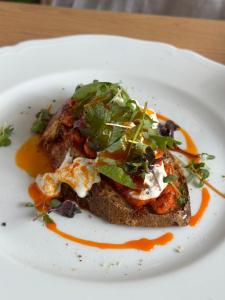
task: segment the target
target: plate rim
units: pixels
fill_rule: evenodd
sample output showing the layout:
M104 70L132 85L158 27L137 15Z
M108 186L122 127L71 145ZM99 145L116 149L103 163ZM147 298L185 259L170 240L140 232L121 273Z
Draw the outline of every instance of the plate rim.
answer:
M60 43L65 40L70 40L76 38L97 38L101 37L106 38L124 39L129 40L134 42L149 43L153 45L158 45L159 47L163 47L163 49L171 49L172 51L176 51L180 55L184 55L189 59L193 59L198 63L202 63L207 66L211 67L222 68L225 72L225 65L207 58L191 50L184 49L175 47L175 46L165 43L154 41L145 40L127 37L122 36L99 34L81 34L79 35L74 35L63 37L49 38L43 39L31 40L20 42L14 45L0 47L0 56L5 54L12 55L29 48L29 47L44 46L48 44ZM63 280L55 276L49 275L42 272L35 270L41 276L37 276L40 278L44 277L45 278L47 277L50 282L54 281L60 283L58 282L63 281L66 286L68 278ZM96 285L96 293L98 292L102 285L107 286L111 291L115 288L115 284L107 282L101 282L97 283L94 281L93 283L87 282L92 286L94 291L94 285ZM157 278L147 278L143 280L138 280L136 284L137 287L142 287L147 289L147 287L150 282L155 282L159 279ZM121 281L121 290L123 284L123 293L127 292L127 288L129 284L129 281ZM74 279L74 284L76 281L79 287L85 287L86 281L82 281L82 282L78 279ZM194 269L198 266L202 264L202 262L196 262ZM170 275L170 273L164 275L165 281ZM22 266L18 266L19 270L23 270ZM132 293L131 291L129 298L131 297L133 299ZM84 299L88 299L86 293ZM34 300L39 299L34 296L33 296ZM128 292L125 297L125 299L128 295ZM30 268L27 270L29 274L29 272ZM88 296L88 297L92 296L93 294ZM60 299L59 297L54 299Z

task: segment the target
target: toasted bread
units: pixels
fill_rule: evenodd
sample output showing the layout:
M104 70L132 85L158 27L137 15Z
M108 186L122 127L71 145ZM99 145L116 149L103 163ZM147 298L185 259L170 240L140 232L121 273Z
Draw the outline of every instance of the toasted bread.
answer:
M184 226L188 224L191 214L189 193L185 177L181 166L177 159L170 153L168 151L167 159L172 167L172 173L177 178L174 184L178 189L182 186L183 192L183 196L186 200L184 206L176 205L174 209L170 212L165 214L155 214L148 205L137 209L131 206L123 196L113 188L103 176L101 182L93 185L92 189L85 198L79 198L75 192L67 185L63 184L62 187L62 196L66 198L74 199L80 206L86 208L95 215L100 217L113 224L123 224L131 226L154 227L164 227L176 225L180 226ZM79 145L72 143L67 137L74 128L66 126L61 122L65 113L68 114L68 110L64 109L53 117L43 134L41 140L41 145L47 153L54 168L59 167L69 149L73 157L84 156L82 152L79 149Z

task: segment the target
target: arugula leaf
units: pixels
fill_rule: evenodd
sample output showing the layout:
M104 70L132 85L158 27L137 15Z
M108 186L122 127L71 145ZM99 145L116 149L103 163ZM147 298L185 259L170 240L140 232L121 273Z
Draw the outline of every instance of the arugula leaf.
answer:
M31 128L31 131L38 134L43 132L47 126L48 123L52 115L50 113L48 109L42 109L41 111L36 114L36 119L33 124Z
M118 127L113 127L111 132L108 144L109 144L109 147L113 144L120 140L125 132L126 131L122 128Z
M92 83L85 85L81 85L77 87L74 94L72 98L76 103L73 110L75 116L79 115L82 112L85 105L89 106L93 106L97 103L108 102L115 97L118 92L119 88L121 91L121 96L125 99L129 99L129 97L125 90L120 87L119 84L115 83L105 82L100 82L96 80L95 79Z
M136 186L132 179L122 168L115 165L103 165L101 166L97 166L96 169L98 172L110 178L114 181L132 189L135 189L136 187Z
M169 183L174 181L178 178L174 175L168 174L170 175L168 175L165 177L163 177L163 182L165 183Z
M0 127L0 147L4 147L9 145L11 144L11 140L10 137L14 129L15 128L11 125L7 125L9 126L4 126Z
M142 162L126 162L123 167L124 171L129 174L137 174L137 173L140 168L141 166L142 168Z
M168 148L173 148L174 146L182 144L181 142L176 140L171 137L166 136L154 135L150 135L149 137L151 142L151 139L154 142L155 146L160 148L160 149L164 151L165 150Z

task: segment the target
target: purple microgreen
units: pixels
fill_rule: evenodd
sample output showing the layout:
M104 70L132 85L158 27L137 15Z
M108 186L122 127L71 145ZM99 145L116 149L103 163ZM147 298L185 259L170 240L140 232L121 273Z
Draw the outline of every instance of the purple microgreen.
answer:
M66 217L70 218L74 217L75 214L80 213L81 213L81 211L74 201L69 200L65 200L61 205L59 208L54 209L54 212L56 212L61 215Z
M174 135L174 130L175 132L178 128L179 130L179 126L172 121L173 120L169 120L167 121L163 124L160 123L158 129L159 127L159 131L162 136L166 136L173 137Z

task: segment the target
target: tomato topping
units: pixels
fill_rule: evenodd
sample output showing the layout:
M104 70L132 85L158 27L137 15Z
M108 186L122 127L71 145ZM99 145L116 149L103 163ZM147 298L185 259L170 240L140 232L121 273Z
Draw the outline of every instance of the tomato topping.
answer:
M152 199L152 202L151 200L150 204L154 211L158 214L165 214L169 212L170 210L174 208L176 204L177 194L175 190L171 184L168 184L167 186L161 194L157 199Z
M71 141L75 143L75 147L76 145L80 146L83 145L85 141L85 137L82 136L79 130L80 129L75 128L72 133L70 133L69 137Z
M88 144L86 142L83 147L85 153L87 157L92 159L96 158L96 151L92 150Z

